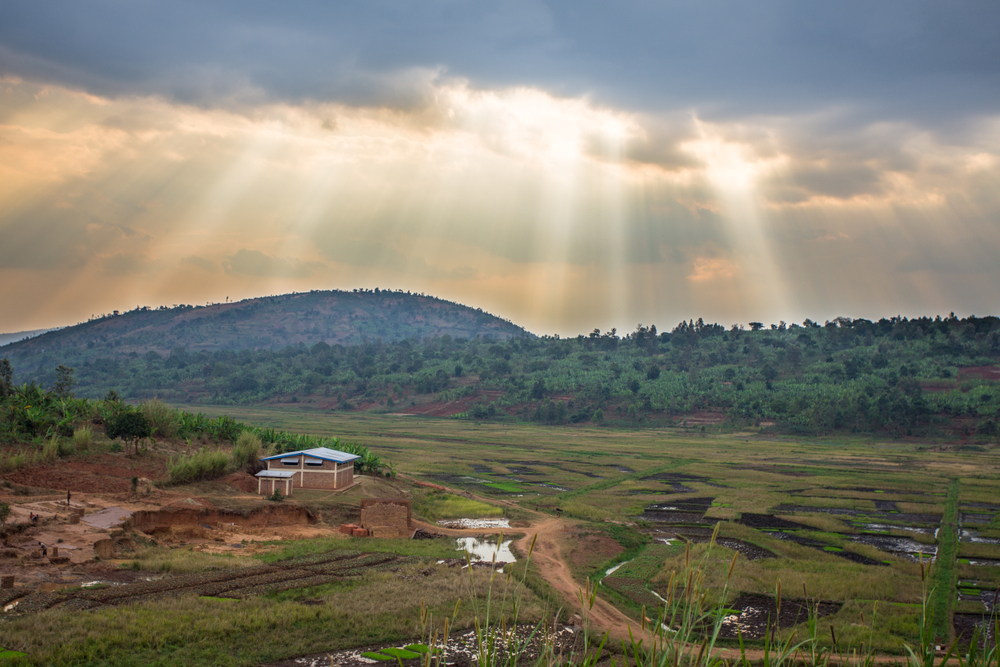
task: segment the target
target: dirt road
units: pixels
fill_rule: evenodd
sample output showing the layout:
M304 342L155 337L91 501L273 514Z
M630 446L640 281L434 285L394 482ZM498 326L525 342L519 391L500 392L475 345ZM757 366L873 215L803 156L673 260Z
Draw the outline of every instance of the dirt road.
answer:
M569 566L562 552L562 541L575 524L571 521L525 508L513 502L490 497L482 497L464 490L446 489L452 493L472 498L488 504L510 506L532 514L531 525L526 528L509 528L503 532L524 532L524 536L514 544L522 554L527 554L534 540L534 547L531 553L531 561L538 569L540 574L563 599L565 610L580 614L588 620L593 631L600 633L608 632L611 640L628 640L630 625L634 634L639 634L637 624L599 596L595 597L593 606L584 613L581 604L583 586L574 580ZM431 531L453 535L464 535L502 532L501 529L446 529L428 526Z

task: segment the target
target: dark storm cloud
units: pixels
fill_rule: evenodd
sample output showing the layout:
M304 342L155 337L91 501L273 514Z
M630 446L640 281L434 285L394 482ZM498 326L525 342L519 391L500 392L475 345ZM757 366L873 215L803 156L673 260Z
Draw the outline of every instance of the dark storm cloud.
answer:
M878 115L949 122L959 115L996 112L1000 98L1000 3L990 0L949 3L922 0L813 2L587 2L358 2L354 3L172 2L5 2L0 9L0 65L5 73L83 87L98 94L156 94L208 106L270 100L331 100L359 104L420 105L434 76L468 78L474 86L532 85L565 95L593 94L599 102L632 109L654 111L695 107L713 117L799 112L830 104L856 105Z

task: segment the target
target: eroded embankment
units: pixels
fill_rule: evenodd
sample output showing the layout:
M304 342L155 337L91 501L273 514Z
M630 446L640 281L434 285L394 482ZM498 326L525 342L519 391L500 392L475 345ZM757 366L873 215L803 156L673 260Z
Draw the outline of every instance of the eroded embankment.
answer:
M207 508L195 508L167 507L151 511L136 511L123 527L149 533L166 530L172 527L207 524L225 524L250 527L279 525L283 526L315 524L318 518L304 507L283 505L264 507L245 512L240 512Z

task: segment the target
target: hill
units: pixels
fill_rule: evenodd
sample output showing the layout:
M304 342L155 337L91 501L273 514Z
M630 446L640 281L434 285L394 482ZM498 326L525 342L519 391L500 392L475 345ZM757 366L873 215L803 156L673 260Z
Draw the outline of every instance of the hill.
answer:
M682 323L669 332L643 326L624 336L596 331L573 338L514 336L503 340L445 335L389 341L370 337L356 345L317 343L279 348L194 350L177 346L165 353L152 348L140 355L135 345L124 355L115 347L44 353L46 363L27 373L13 356L17 382L36 381L52 387L57 363L74 366L79 396L101 397L110 389L133 401L156 397L178 404L250 405L263 403L288 404L317 410L382 411L484 420L533 421L551 424L585 423L726 428L757 425L805 435L845 431L959 440L973 447L1000 437L1000 318L963 318L840 319L821 325L814 323L726 328L701 321ZM309 329L290 314L288 326Z
M160 357L180 349L190 354L231 350L275 350L297 345L312 346L321 341L329 345L354 345L380 339L387 342L434 337L505 339L529 335L524 329L483 311L433 297L399 292L365 291L322 291L255 298L233 303L198 306L183 305L172 308L141 308L105 316L0 347L0 357L8 357L17 371L16 381L38 380L45 383L56 365L80 366L99 359L127 359L154 353Z
M40 329L38 330L33 330L10 333L0 333L0 347L14 342L32 338L55 329Z

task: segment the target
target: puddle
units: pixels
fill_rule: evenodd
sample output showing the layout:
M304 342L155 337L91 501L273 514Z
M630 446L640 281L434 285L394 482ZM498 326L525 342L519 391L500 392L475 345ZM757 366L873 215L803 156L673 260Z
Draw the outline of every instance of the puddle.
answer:
M117 582L101 580L97 580L93 581L87 582L81 584L80 587L84 589L97 587L100 586L119 586L124 584L121 582ZM143 578L148 581L153 579L151 578Z
M437 522L437 525L449 528L473 529L492 528L509 528L509 519L503 518L480 518L478 519L466 518L442 520Z
M966 564L976 566L987 566L1000 567L1000 559L995 559L973 558L968 559L960 558L956 561L961 564Z
M878 532L888 532L892 530L901 530L909 532L924 534L931 534L936 533L936 529L903 525L896 525L873 523L868 523L850 522L853 526L859 529Z
M496 562L514 563L516 559L510 548L512 540L505 540L498 545L497 540L484 539L473 537L456 538L456 550L468 552L474 561L491 561L495 558Z
M933 545L922 544L908 538L877 535L862 535L852 538L852 541L872 546L880 550L915 561L919 561L928 557L936 555L937 546Z
M646 507L640 518L648 521L666 523L699 523L703 518L705 513L711 506L714 498L706 497L697 497L675 500L669 503L655 504Z
M535 483L535 485L555 490L562 492L569 491L569 489L548 483Z
M617 564L609 568L605 572L605 576L609 576L622 567L628 563L632 562L631 558L630 560ZM602 580L603 582L603 577Z
M981 537L978 531L970 529L961 529L960 541L965 542L973 543L996 544L1000 544L1000 538L989 538Z

